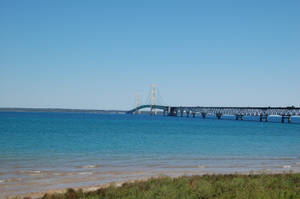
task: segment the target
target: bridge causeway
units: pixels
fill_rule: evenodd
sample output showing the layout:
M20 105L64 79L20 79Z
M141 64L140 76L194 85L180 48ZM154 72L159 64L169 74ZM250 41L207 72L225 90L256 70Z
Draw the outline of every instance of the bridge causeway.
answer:
M163 113L163 115L177 117L177 116L196 117L196 115L200 115L202 118L206 118L208 116L214 116L218 119L221 119L223 115L230 116L235 116L235 120L243 120L245 116L259 116L259 121L261 122L263 121L268 122L270 116L281 116L281 121L283 124L286 120L289 124L291 121L291 116L300 116L300 107L293 107L295 106L287 107L206 107L198 106L194 107L182 106L175 106L153 105L141 105L127 112L128 114L132 114L137 112L142 109L146 108L150 108L150 111L160 109Z

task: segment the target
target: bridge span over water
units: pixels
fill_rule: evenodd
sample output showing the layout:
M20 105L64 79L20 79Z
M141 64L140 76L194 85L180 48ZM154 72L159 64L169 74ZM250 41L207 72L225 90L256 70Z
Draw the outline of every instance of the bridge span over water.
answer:
M177 116L196 117L196 115L200 115L202 118L206 118L206 116L215 116L220 120L224 115L228 115L235 116L236 120L243 120L243 116L259 116L259 121L263 121L268 122L269 116L281 116L281 122L284 123L286 119L289 124L292 116L300 116L300 107L296 107L292 106L288 107L213 107L197 106L193 107L183 106L175 106L153 105L142 105L126 112L129 114L137 113L140 109L150 108L150 112L153 113L153 110L160 109L163 113L163 115L172 116L176 117Z

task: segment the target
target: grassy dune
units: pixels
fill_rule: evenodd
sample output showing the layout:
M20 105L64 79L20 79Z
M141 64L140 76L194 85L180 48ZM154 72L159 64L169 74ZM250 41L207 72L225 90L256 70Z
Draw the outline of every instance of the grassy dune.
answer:
M176 178L164 177L150 179L146 181L138 181L131 183L125 183L121 186L117 187L112 184L107 188L102 188L96 191L90 192L84 192L80 190L76 191L72 189L68 189L66 193L62 194L45 194L42 199L117 199L195 199L231 199L235 198L242 199L300 199L300 174L290 174L271 174L249 175L241 175L237 174L229 175L215 175L193 176L188 177L186 176Z

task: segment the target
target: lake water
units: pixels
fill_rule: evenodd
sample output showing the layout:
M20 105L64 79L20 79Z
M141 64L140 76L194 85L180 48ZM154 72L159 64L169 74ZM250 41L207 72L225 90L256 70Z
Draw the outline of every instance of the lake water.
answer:
M0 198L9 195L29 193L61 188L87 186L160 175L168 175L173 176L209 173L260 172L277 172L300 171L300 118L292 118L293 124L280 124L280 118L272 118L271 122L235 121L228 117L224 120L178 117L150 116L146 115L108 115L81 113L52 113L0 112ZM247 118L253 120L258 118Z

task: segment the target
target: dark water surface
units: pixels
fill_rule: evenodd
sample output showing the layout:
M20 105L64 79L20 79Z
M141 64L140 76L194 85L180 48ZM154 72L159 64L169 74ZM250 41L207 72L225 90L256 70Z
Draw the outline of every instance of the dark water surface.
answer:
M280 124L280 118L271 118L272 122L264 123L249 121L243 121L223 120L192 118L134 115L108 115L81 113L26 113L0 112L0 198L8 195L42 191L60 188L93 185L164 174L174 176L186 174L221 173L260 171L271 172L300 171L300 118L293 118L294 124ZM252 120L258 118L247 118Z

